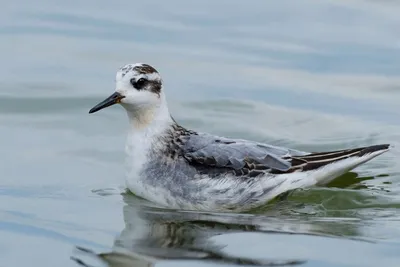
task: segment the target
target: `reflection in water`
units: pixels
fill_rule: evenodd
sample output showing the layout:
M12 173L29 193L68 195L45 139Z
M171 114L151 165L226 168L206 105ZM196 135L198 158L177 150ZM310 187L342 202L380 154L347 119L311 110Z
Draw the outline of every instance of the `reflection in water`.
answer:
M328 237L349 236L357 236L357 220L329 220L329 218L307 217L298 216L294 219L293 213L287 217L284 213L297 208L291 201L274 203L275 208L270 211L264 211L263 215L247 214L219 214L213 213L167 210L149 206L144 200L140 200L129 194L124 194L124 200L126 204L123 209L125 227L115 241L113 251L97 254L86 248L78 248L77 253L72 259L82 266L99 266L99 263L91 265L88 261L96 259L110 266L152 266L159 260L198 260L234 264L232 265L267 266L296 265L305 263L307 259L277 259L272 255L264 254L263 259L255 259L235 256L223 251L225 245L214 241L214 237L234 233L256 232L260 234L270 235L283 234L297 234L316 235Z
M251 224L252 216L245 216L238 218L241 223L228 223L237 217L228 214L228 216L203 213L168 211L135 203L137 199L129 195L124 197L127 204L124 209L125 228L117 238L112 252L96 254L84 248L78 248L79 252L96 257L111 266L151 266L159 260L199 260L215 262L221 262L239 265L266 266L294 265L303 263L303 260L287 260L275 261L237 257L222 252L223 246L213 242L209 239L214 236L232 232L245 231L257 231L258 225ZM72 257L76 262L83 266L91 266L79 257ZM223 222L218 222L217 217L221 217Z

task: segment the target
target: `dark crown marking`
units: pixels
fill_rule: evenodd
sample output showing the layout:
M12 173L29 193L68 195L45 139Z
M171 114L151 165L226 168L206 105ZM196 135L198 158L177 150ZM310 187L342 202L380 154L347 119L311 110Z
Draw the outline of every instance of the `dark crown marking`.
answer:
M132 64L128 64L120 69L121 72L122 70L122 77L123 77L128 73L132 71L135 71L140 74L145 74L158 73L156 69L155 69L151 66L147 64L136 65Z
M151 66L147 64L143 64L139 66L135 66L133 69L136 71L141 74L145 74L158 73L156 69L155 69Z

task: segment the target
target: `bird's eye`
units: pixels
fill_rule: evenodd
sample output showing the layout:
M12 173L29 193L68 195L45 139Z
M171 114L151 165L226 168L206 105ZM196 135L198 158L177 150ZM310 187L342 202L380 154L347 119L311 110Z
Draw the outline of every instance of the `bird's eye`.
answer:
M130 81L133 87L137 89L138 90L142 90L145 85L147 81L145 78L140 78L140 79L136 81L135 79L131 79Z

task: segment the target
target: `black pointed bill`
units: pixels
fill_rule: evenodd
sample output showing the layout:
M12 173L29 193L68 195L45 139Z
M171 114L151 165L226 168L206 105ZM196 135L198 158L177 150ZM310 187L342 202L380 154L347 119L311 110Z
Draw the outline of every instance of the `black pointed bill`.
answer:
M89 112L89 113L93 113L110 106L115 104L120 103L121 99L122 99L126 96L122 96L120 93L116 92L114 93L103 101L98 104L92 108Z

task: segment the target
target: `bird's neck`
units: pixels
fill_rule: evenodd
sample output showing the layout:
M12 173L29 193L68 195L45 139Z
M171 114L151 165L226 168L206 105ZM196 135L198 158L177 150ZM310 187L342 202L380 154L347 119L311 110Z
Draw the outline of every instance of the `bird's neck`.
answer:
M129 120L130 128L130 136L136 139L136 143L141 141L146 142L152 141L155 137L160 137L175 123L170 114L168 108L166 101L162 101L162 103L158 106L148 107L141 107L140 110L127 110Z

